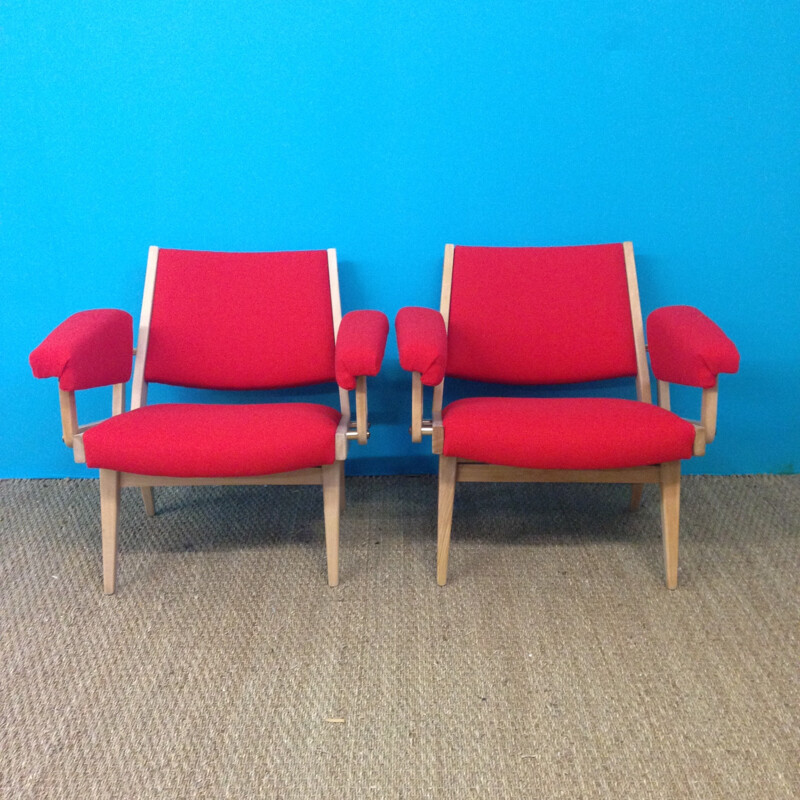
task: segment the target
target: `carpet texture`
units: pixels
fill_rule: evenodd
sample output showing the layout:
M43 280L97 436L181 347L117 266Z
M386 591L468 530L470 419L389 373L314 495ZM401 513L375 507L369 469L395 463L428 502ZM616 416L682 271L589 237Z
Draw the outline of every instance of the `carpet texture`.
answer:
M4 798L573 798L799 798L800 789L800 476L686 477L683 482L679 589L664 588L658 491L648 486L641 510L629 513L627 487L584 485L458 485L447 587L435 582L436 482L432 477L349 478L341 529L341 585L331 590L326 583L320 487L157 488L155 518L146 518L138 491L123 490L117 595L104 597L101 588L98 487L96 481L0 481L0 795Z

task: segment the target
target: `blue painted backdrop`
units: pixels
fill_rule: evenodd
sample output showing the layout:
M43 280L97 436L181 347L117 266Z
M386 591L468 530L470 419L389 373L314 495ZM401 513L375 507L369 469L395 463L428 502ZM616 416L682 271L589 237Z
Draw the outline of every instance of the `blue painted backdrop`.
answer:
M721 380L719 439L689 470L720 473L797 471L800 450L800 289L800 156L800 4L679 0L648 2L569 0L422 3L361 0L221 3L210 0L114 3L10 0L0 7L0 247L2 255L2 477L87 475L60 443L56 381L34 381L27 365L27 353L63 316L83 308L113 306L138 312L148 244L193 249L263 250L338 247L344 308L379 307L392 318L402 304L437 305L443 244L541 245L634 240L645 313L667 303L697 304L720 323L742 350L741 374ZM372 442L352 451L351 472L426 471L433 467L428 440L416 447L408 442L409 387L391 339L383 374L371 382ZM78 408L86 420L105 415L107 397L91 391ZM680 393L681 411L698 414L699 397Z

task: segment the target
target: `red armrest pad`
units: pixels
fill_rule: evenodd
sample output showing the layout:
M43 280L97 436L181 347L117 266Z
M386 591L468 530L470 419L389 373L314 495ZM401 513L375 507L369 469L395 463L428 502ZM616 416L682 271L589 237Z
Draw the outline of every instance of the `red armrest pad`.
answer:
M444 379L447 360L447 335L443 317L440 312L431 309L418 307L405 307L397 313L395 324L401 368L411 372L420 372L422 383L434 387Z
M389 323L386 315L379 311L363 310L350 312L343 317L338 331L335 354L335 368L336 380L339 386L348 390L355 389L357 376L373 376L378 374L381 366L389 329Z
M58 377L61 390L70 391L127 382L131 374L133 342L133 318L126 312L114 309L95 309L76 313L55 328L30 355L29 361L36 378Z
M735 345L714 322L697 309L689 306L670 306L655 310L649 316L647 322L647 334L651 366L657 379L668 382L710 389L715 383L719 373L734 373L738 371L740 357Z

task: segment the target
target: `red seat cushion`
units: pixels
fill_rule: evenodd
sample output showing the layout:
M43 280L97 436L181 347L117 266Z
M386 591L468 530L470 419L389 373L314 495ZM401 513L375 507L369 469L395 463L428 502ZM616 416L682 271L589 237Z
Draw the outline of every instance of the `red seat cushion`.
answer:
M162 404L148 406L113 417L86 431L84 439L87 466L139 474L178 477L236 477L277 473L334 463L335 457L335 433L341 414L328 406L305 403L238 405Z
M452 403L443 410L444 438L444 455L493 464L542 469L607 469L650 465L692 457L695 432L692 424L659 407L638 401L608 398L487 398L462 399Z

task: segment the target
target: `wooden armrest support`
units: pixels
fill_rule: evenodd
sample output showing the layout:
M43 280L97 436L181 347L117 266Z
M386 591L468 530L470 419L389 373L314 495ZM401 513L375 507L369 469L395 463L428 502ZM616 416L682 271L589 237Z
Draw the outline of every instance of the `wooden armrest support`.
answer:
M705 430L706 440L709 443L713 442L715 437L716 432L718 397L718 384L716 381L714 386L707 389L703 389L701 401L701 424Z
M343 412L335 434L335 460L340 461L346 460L348 447L350 440L356 440L361 444L365 444L369 437L366 376L357 376L355 390L356 408L356 420L351 420L351 408L349 392L343 388L339 389L342 408Z
M85 463L85 456L83 448L83 433L89 428L99 423L99 421L80 426L78 422L75 392L59 389L59 398L63 440L67 447L73 449L74 458L77 463ZM126 383L113 384L112 403L112 416L123 413L125 409Z
M433 409L431 418L424 418L424 391L420 372L414 371L412 375L412 402L411 406L412 418L410 430L412 442L421 443L423 436L432 436L432 452L437 455L442 453L444 435L441 414L442 392L443 382L434 387Z
M718 398L718 380L712 387L702 389L701 404L701 414L699 422L688 420L695 426L696 434L694 449L694 456L700 456L705 454L705 446L714 441L716 433ZM670 411L670 400L669 383L658 379L657 383L658 391L658 406Z
M64 442L67 447L72 448L74 436L78 433L79 424L78 426L75 392L59 389L60 410L62 427L62 437Z
M367 389L366 376L358 376L356 380L356 420L357 440L359 444L366 444L368 437L368 418Z
M423 422L423 391L420 372L414 371L412 374L411 433L412 442L417 443L421 443L423 432L422 428Z

